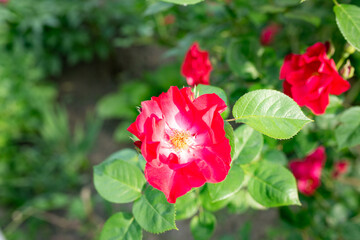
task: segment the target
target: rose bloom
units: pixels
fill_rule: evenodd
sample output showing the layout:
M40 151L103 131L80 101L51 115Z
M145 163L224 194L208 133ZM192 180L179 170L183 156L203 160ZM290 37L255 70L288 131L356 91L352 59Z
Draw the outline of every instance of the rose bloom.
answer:
M276 35L280 31L281 27L280 25L274 23L267 26L262 30L260 38L260 41L263 46L268 46L272 44Z
M350 88L350 84L340 76L336 68L335 62L327 57L327 50L325 44L321 43L317 43L307 49L305 53L300 55L296 54L290 54L286 56L280 72L280 79L285 79L283 85L284 93L291 97L300 106L306 106L311 109L313 113L319 115L324 113L329 103L329 94L339 95L346 91Z
M209 80L212 67L209 57L208 51L200 51L198 43L195 42L190 48L186 54L181 70L182 75L185 77L189 86L193 86L199 84L209 85L210 80Z
M349 162L345 161L347 160L341 160L343 161L336 162L334 165L332 173L332 177L336 179L337 178L344 174L348 171L349 166Z
M225 137L224 122L220 114L227 108L225 102L215 94L204 94L195 99L190 87L183 88L180 90L176 87L171 87L166 93L162 93L159 97L152 97L151 100L142 102L141 107L141 112L134 123L133 122L127 130L133 134L140 140L135 145L140 146L142 154L146 161L145 172L145 176L150 185L163 192L170 203L175 203L177 198L185 194L193 188L202 186L205 182L216 183L223 181L227 175L230 168L231 161L229 140Z
M313 194L320 185L320 181L321 173L323 166L326 160L326 156L324 147L318 147L314 152L309 155L304 159L300 160L294 160L289 163L289 167L292 172L297 180L298 189L302 193L309 196Z

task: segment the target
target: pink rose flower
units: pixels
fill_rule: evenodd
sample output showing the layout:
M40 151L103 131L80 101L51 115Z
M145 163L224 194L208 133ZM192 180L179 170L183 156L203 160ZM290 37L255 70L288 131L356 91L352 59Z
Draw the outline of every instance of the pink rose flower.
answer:
M127 130L134 134L142 144L137 143L146 161L145 172L145 176L150 185L163 192L170 203L175 203L177 198L185 194L193 188L202 186L205 182L216 183L223 181L227 175L230 168L231 158L230 154L231 148L228 140L225 136L224 123L220 113L224 111L227 107L224 101L215 94L204 94L195 99L190 87L184 88L180 90L176 87L171 87L166 93L162 93L159 97L152 97L151 100L142 102L141 112L134 123L133 122Z
M296 54L290 54L286 56L280 72L280 79L285 79L283 85L284 93L291 97L300 106L306 106L311 109L313 113L319 115L324 113L329 103L329 94L339 95L346 91L350 88L350 84L340 76L336 68L335 62L327 57L325 44L321 43L317 43L307 49L305 53L300 55Z
M208 51L200 51L198 43L195 42L190 48L186 54L181 70L182 75L185 77L189 86L194 86L200 84L209 85L210 80L209 80L212 67L209 57Z
M309 155L304 159L300 160L294 160L289 163L289 167L292 172L297 180L298 189L302 193L309 196L314 194L315 190L320 186L320 179L323 166L326 160L325 148L321 146L317 148L314 152Z
M339 177L347 172L349 167L349 162L345 160L341 160L343 161L339 161L335 163L333 169L332 173L332 177L335 179Z
M274 23L267 26L262 30L260 38L260 41L263 46L268 46L272 44L276 35L281 30L281 26L277 24Z

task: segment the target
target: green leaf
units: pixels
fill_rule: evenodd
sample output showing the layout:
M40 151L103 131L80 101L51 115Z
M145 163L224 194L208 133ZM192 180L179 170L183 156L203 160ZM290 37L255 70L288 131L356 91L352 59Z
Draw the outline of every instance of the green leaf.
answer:
M141 240L142 238L142 230L141 228L130 213L124 213L120 212L111 216L105 223L101 233L100 240L124 240L122 239L131 240Z
M192 191L182 196L177 199L175 207L176 207L176 220L180 220L187 219L195 215L198 210L199 206L198 207L199 204L198 199L195 193L195 192Z
M211 185L207 183L200 193L200 200L202 205L206 210L214 212L219 210L223 208L227 205L230 200L230 198L225 198L225 199L214 202L213 202L208 189L208 185Z
M213 202L214 202L225 199L230 197L240 190L244 180L244 173L241 167L237 165L232 165L232 166L225 180L219 183L211 184L207 184L209 193Z
M118 203L125 203L130 202L135 200L141 196L141 190L145 182L145 178L143 174L138 167L128 162L114 158L112 156L102 163L94 167L94 184L96 189L101 196L105 199L111 202Z
M134 202L133 207L133 213L136 220L140 225L143 228L147 231L153 233L161 233L173 229L177 229L175 223L175 205L168 203L163 193L156 189L148 185L144 193L141 198Z
M229 107L228 99L226 94L224 90L220 88L214 86L208 85L204 85L200 84L196 86L195 91L195 96L197 97L206 94L210 94L214 93L220 97L225 103L228 107L221 115L224 119L226 119L230 112Z
M359 39L360 33L360 8L354 5L344 4L339 4L334 7L334 11L336 16L336 21L339 28L341 32L345 39L359 51L360 51L360 37Z
M212 213L204 211L205 212L200 213L200 215L193 218L190 223L190 229L193 236L195 240L205 240L210 239L215 229L216 222L216 218L215 217Z
M285 154L281 151L274 149L266 152L265 153L263 157L264 160L284 166L287 164L287 159Z
M233 115L237 121L245 123L262 133L271 137L279 139L287 139L292 137L306 124L312 121L305 116L296 102L286 95L280 92L273 90L256 90L243 95L236 103L233 109Z
M348 147L352 147L357 145L360 144L360 107L352 107L340 115L340 124L335 130L335 135L339 150Z
M236 149L234 156L233 161L238 164L245 164L250 162L256 158L260 153L263 147L263 138L262 134L256 131L252 128L246 125L242 125L236 129L234 133L235 137L235 141Z
M188 4L195 4L203 1L205 0L162 0L160 1L167 2L178 4L184 5L186 6Z
M248 190L250 194L254 199L258 203L266 207L275 207L294 204L299 206L300 204L298 197L297 187L295 178L290 171L280 165L271 163L269 162L264 161L254 164L250 165L249 167L244 169L246 175L249 175L250 179L248 183Z
M144 16L147 16L156 14L166 10L172 7L173 5L174 4L163 2L156 2L148 6L144 13Z
M234 132L232 126L226 121L224 121L225 137L229 139L229 141L231 148L231 158L233 158L236 150L235 139Z
M226 60L231 70L239 77L255 79L260 75L254 63L252 58L251 60L251 55L255 55L252 53L256 53L259 48L259 45L254 45L255 41L247 39L238 40L232 41L227 50L226 56Z

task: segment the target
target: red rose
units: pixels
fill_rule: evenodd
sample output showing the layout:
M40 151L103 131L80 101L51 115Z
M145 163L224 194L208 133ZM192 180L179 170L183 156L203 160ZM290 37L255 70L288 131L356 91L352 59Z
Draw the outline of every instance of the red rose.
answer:
M260 38L260 41L263 46L266 46L271 45L274 40L275 37L280 30L281 28L281 26L277 24L272 24L267 26L262 30Z
M163 192L170 203L175 203L177 198L185 194L194 187L200 187L206 182L215 183L223 181L227 175L230 168L231 161L229 140L225 137L224 122L220 114L224 111L227 107L223 100L215 94L204 94L194 100L194 95L189 87L180 90L176 87L171 87L166 93L162 93L159 97L152 97L152 100L141 102L142 110L134 123L127 130L137 136L142 143L137 145L141 147L141 151L146 161L145 176L149 184Z
M195 42L190 48L187 53L184 61L182 65L181 73L186 79L189 86L193 86L199 84L209 85L210 74L212 67L211 63L209 59L209 55L207 51L200 51L198 43Z
M289 163L289 167L292 172L297 180L298 187L299 191L305 195L312 195L315 191L320 185L320 181L321 173L323 166L326 160L326 156L324 147L318 147L315 151L302 160L294 160Z
M285 79L284 84L283 82L284 93L291 97L301 106L306 106L311 109L313 113L318 115L324 113L329 102L329 94L339 95L346 91L350 88L350 84L339 75L333 60L327 57L325 44L321 43L317 43L307 49L305 54L300 55L294 54L290 54L286 56L280 72L280 79Z
M348 171L349 163L347 161L343 160L335 163L333 168L332 175L333 178L337 178L344 174Z

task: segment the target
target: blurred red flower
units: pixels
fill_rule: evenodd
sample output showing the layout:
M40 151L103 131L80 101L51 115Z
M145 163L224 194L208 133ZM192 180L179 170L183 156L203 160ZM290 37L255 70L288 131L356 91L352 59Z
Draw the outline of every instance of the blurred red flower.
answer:
M284 93L291 97L301 106L306 106L311 109L313 113L319 115L324 113L329 103L329 94L339 95L346 91L350 88L350 84L340 76L336 68L335 62L327 57L325 44L321 43L317 43L307 49L305 53L300 55L296 54L290 54L286 56L280 72L280 79L285 79L283 85Z
M9 0L0 0L0 3L4 4L8 3Z
M166 25L170 25L174 23L176 18L175 17L175 16L171 14L167 14L164 18L164 24Z
M333 168L332 175L333 178L337 178L344 174L348 171L349 166L349 162L345 161L347 160L341 160L343 161L339 161L335 163Z
M274 23L267 26L262 30L260 38L260 41L263 46L267 46L272 44L277 33L281 30L281 26L277 24Z
M323 166L326 160L325 148L321 146L317 148L314 152L309 155L304 159L300 160L294 160L289 163L289 167L292 172L297 180L298 189L302 193L309 196L313 194L320 185L320 179Z
M223 181L227 175L230 168L231 161L229 140L225 137L224 122L220 114L227 108L225 102L215 94L204 94L195 99L190 87L184 88L180 90L176 87L171 87L166 93L162 93L159 97L152 97L151 100L142 102L142 110L135 122L130 125L128 131L134 134L142 143L137 146L141 146L141 151L146 161L145 172L145 176L150 185L163 192L170 203L175 203L177 198L185 194L194 187L200 187L206 182L215 183Z
M209 80L212 67L209 57L208 51L200 51L198 43L195 42L190 48L186 54L181 70L182 75L185 77L189 86L192 86L200 84L209 85L210 80Z

